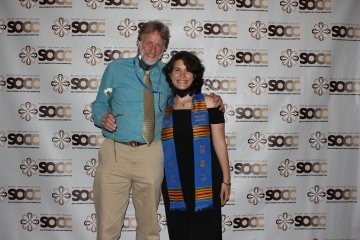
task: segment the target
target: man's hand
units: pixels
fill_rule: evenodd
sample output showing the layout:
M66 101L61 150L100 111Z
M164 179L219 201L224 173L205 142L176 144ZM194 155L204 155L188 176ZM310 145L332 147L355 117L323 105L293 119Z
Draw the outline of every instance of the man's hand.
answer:
M224 112L225 110L223 102L221 96L217 95L213 93L210 93L211 98L212 97L216 107L218 107L220 111Z
M107 113L106 113L102 119L102 127L111 132L115 131L117 127L116 122L116 120L113 114L109 112Z

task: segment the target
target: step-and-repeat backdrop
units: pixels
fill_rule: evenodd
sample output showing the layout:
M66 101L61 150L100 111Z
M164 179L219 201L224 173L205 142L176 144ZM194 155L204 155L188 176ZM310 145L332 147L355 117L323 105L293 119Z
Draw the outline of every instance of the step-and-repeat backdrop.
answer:
M229 240L241 239L252 240L274 239L317 240L359 240L360 232L359 180L360 92L360 1L354 0L143 0L2 0L0 4L0 162L0 236L2 240L25 239L37 240L50 239L95 239L97 228L93 201L92 184L98 162L98 149L103 140L100 129L95 127L91 118L91 103L95 98L104 69L113 59L136 56L136 36L141 25L148 20L161 20L171 28L171 42L162 59L165 63L179 50L191 51L201 58L206 68L204 91L220 94L226 105L226 138L231 164L232 184L230 201L223 208L222 222L223 238ZM129 204L121 239L135 239L136 224L133 205ZM160 203L158 215L161 238L168 239L163 203Z

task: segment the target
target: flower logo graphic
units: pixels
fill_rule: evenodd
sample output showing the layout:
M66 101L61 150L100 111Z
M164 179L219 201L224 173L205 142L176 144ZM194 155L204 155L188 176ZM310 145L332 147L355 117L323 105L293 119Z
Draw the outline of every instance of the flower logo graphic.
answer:
M27 159L22 160L22 165L21 163L20 168L22 172L22 174L27 176L30 177L36 174L36 172L38 169L37 162L34 160L30 158L25 158Z
M309 196L310 201L316 204L317 204L325 199L326 195L325 189L317 185L314 185L316 186L310 188L308 193L307 194L308 198Z
M229 48L224 48L221 50L219 50L217 56L216 54L216 59L217 59L219 64L225 67L232 64L232 63L235 59L235 56L232 50L227 49Z
M312 148L316 148L314 149L319 150L324 147L327 142L327 138L326 138L325 134L324 134L319 131L317 131L313 134L312 134L309 140L309 142Z
M314 84L313 82L312 87L314 91L314 93L320 96L324 95L327 91L329 88L329 84L327 80L322 77L317 78L319 79L315 79Z
M22 63L27 63L25 64L30 65L35 62L36 57L37 59L37 54L35 49L29 46L25 46L27 47L21 49L21 53L19 55L20 58Z
M6 31L4 31L6 28L6 24L4 20L2 19L0 19L0 35L1 35Z
M28 9L29 9L34 6L37 4L35 3L39 0L18 0L20 1L20 5L27 8Z
M290 105L292 104L287 104L286 106L282 107L282 110L280 111L280 115L282 118L282 120L288 122L286 123L290 123L296 120L299 114L297 107Z
M98 161L94 158L93 158L89 160L85 163L84 169L86 172L86 174L92 177L95 177L96 169L98 165Z
M296 9L298 5L298 4L297 0L284 0L280 2L280 6L283 8L281 9L287 13L290 13L296 10Z
M69 34L70 28L71 30L71 26L69 22L69 21L61 17L54 21L54 25L52 25L52 30L54 30L54 34L60 36L58 37L63 37Z
M267 141L265 135L260 133L261 132L256 132L252 134L251 133L249 140L248 138L248 142L250 147L251 148L255 150L258 151L264 147L266 145Z
M280 166L278 168L279 173L281 176L288 177L293 174L296 169L295 162L289 159L285 159L285 160L280 162Z
M6 189L4 187L0 187L0 202L2 202L6 199L7 195Z
M257 21L254 23L252 23L249 29L250 34L251 32L251 37L256 39L258 40L264 37L267 32L267 29L265 24L260 22L261 21Z
M0 134L0 147L3 147L7 141L7 138L5 133L1 131Z
M203 30L203 27L202 27L200 22L199 22L194 19L189 20L191 21L186 22L186 27L185 25L184 30L186 34L186 36L188 36L194 39L195 38L200 35Z
M290 49L285 50L287 51L283 51L281 57L280 55L280 60L281 60L283 65L288 67L289 68L293 67L297 62L299 59L299 55L298 57L297 52Z
M235 111L233 107L234 106L227 105L229 104L224 104L225 114L224 112L224 117L226 122L230 120L229 119L235 115Z
M23 215L21 221L20 219L20 224L21 224L23 229L28 231L32 231L36 229L40 222L36 215L30 212L25 215Z
M84 224L87 230L92 232L96 232L97 231L96 220L96 214L94 213L89 216L87 216L84 222Z
M0 91L3 91L5 87L6 83L4 79L4 76L2 75L0 75Z
M52 141L54 145L54 146L62 150L63 149L69 146L70 141L71 143L71 138L69 137L69 133L65 132L62 130L58 131L60 132L55 132L53 139L52 137Z
M247 198L249 203L255 205L259 204L265 196L263 189L256 187L255 188L250 190L249 193L248 195L247 193Z
M249 89L250 87L251 92L257 94L255 95L260 95L260 94L265 92L268 86L268 85L265 81L265 79L260 77L261 76L256 76L256 77L251 79L251 81L248 85Z
M20 115L21 119L26 119L24 120L29 121L35 118L37 113L38 113L38 110L36 109L36 105L29 102L24 103L26 104L21 104L20 109L19 108L18 112Z
M90 65L94 66L99 63L100 63L101 59L103 58L103 54L101 53L101 49L94 47L96 46L91 46L90 49L87 49L85 54L84 55L85 58L87 63L92 64Z
M157 217L159 225L159 233L160 231L165 229L167 225L167 220L165 215L157 214Z
M281 215L279 215L276 221L276 223L278 226L278 228L284 231L285 231L291 228L291 227L294 223L294 220L291 215L285 212Z
M134 21L132 21L128 18L124 19L126 20L120 21L120 25L118 25L117 29L119 30L119 34L127 38L134 34L137 29L137 27Z
M70 86L70 81L69 81L67 76L65 76L62 74L58 74L58 75L53 77L53 81L51 81L51 86L52 86L54 91L59 93L62 94L62 93L67 91L69 86Z
M170 2L170 0L151 0L150 2L152 3L153 7L159 10L162 10L167 7L167 6Z
M320 22L317 24L315 24L313 30L312 28L312 32L314 36L314 38L319 40L322 41L330 36L331 32L331 31L328 25L323 23L324 22Z
M227 11L233 8L234 3L235 5L235 0L216 0L216 4L218 5L218 8L224 10L222 11Z
M99 8L102 4L103 1L104 3L104 0L85 0L87 6L93 9L95 9Z
M91 104L87 104L84 109L83 112L84 117L85 115L85 119L90 121L93 122L92 113L92 106Z
M53 197L55 202L61 205L63 205L68 202L71 197L71 193L70 193L69 189L62 187L64 186L60 186L57 188L55 188L53 194L52 192L52 197Z
M229 230L232 225L232 221L229 216L227 216L223 214L221 215L222 227L222 233L223 233Z

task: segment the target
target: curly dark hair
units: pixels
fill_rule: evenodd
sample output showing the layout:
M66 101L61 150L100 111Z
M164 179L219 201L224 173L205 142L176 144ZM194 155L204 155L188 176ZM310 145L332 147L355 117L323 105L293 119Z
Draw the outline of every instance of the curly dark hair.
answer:
M190 94L196 94L201 93L201 89L203 85L203 76L205 69L201 62L201 60L194 54L190 52L186 51L178 51L180 52L176 53L164 67L163 70L162 70L166 77L166 80L171 88L173 89L175 88L172 83L170 76L174 66L174 63L178 60L183 60L185 66L186 66L187 70L194 74L194 80L191 86L190 87Z

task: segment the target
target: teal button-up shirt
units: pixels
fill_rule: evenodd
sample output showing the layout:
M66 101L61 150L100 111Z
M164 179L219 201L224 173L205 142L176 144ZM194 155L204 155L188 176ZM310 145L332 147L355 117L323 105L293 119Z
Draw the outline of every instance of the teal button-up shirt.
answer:
M123 142L132 141L145 142L142 136L143 118L144 114L143 107L143 95L144 87L143 83L144 71L139 66L139 57L114 60L108 65L104 72L96 99L92 104L92 117L96 126L101 127L101 122L103 117L108 111L118 116L116 120L117 128L114 134L115 141ZM150 70L150 78L152 82L154 98L155 120L155 132L154 141L160 140L161 136L162 122L167 100L171 93L169 86L162 71L164 63L160 62ZM102 132L105 137L113 139L113 133L103 129ZM107 96L104 91L111 88L112 92Z

